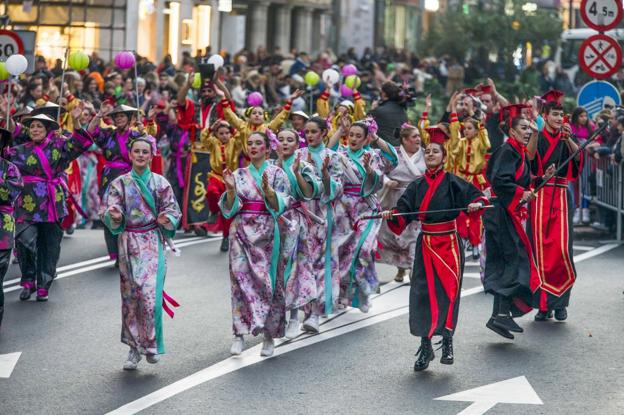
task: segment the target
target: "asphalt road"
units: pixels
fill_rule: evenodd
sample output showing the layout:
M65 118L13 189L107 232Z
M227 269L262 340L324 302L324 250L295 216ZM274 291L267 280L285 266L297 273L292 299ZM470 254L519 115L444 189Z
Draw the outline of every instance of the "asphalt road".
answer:
M230 358L231 322L227 256L218 251L220 241L179 235L182 257L170 256L166 290L182 304L173 320L165 318L165 341L167 353L156 366L142 361L135 373L121 370L128 348L119 342L121 320L118 272L103 258L105 250L101 231L84 230L63 241L60 278L52 287L48 303L20 302L14 280L19 274L18 266L12 266L5 280L6 310L0 337L0 355L16 352L22 353L9 379L0 378L0 414L130 414L142 410L146 414L307 414L311 413L400 414L494 414L624 414L624 362L622 356L623 259L624 247L603 246L596 242L579 242L580 250L575 250L579 275L566 323L535 323L529 315L519 320L526 332L507 342L484 327L491 310L491 298L481 293L477 265L467 266L455 346L455 365L447 366L439 364L439 353L427 372L414 373L412 368L419 340L409 334L406 314L408 286L389 282L375 299L369 315L353 310L329 317L319 336L302 336L278 346L274 357L265 360L258 357L261 339L246 339L246 351L241 357ZM444 401L435 398L523 376L543 404L512 404L503 402L526 399L529 394L516 385L487 396L485 413L470 402ZM379 276L386 281L391 280L395 270L382 265Z

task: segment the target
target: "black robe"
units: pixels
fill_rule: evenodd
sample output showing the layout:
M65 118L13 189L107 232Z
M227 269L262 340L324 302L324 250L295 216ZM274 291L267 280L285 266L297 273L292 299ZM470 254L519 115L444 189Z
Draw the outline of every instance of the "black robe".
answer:
M516 207L524 191L528 189L531 182L530 166L527 153L523 160L520 151L509 142L505 142L495 151L488 164L486 175L497 198L492 209L484 214L486 248L487 252L483 284L485 292L512 298L512 315L519 316L531 310L532 294L539 284L539 278L537 274L529 239L518 217L514 218L511 214L518 214Z
M457 232L453 232L448 244L443 249L454 250L459 260L459 268L457 286L457 297L452 312L452 331L446 328L450 301L434 268L435 299L437 303L438 317L436 322L432 322L432 311L423 255L423 232L417 238L410 291L409 320L411 334L415 336L426 337L433 335L452 335L457 322L459 303L464 265L464 250ZM480 190L470 183L450 173L446 173L432 197L427 210L435 210L459 208L467 207L469 203L480 200L486 202ZM419 211L429 185L424 175L411 183L399 200L395 209L399 212ZM429 224L453 221L458 217L459 212L426 214L423 223ZM389 225L393 224L403 227L413 220L419 220L413 216L396 217Z

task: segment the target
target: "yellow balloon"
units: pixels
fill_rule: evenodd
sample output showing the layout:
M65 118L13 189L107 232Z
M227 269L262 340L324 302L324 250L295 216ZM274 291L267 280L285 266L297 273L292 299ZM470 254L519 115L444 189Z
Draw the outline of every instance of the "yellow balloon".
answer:
M356 75L351 75L345 78L345 84L348 88L352 89L356 89L360 87L361 83L361 79Z
M6 66L5 62L0 62L0 80L2 80L3 81L8 79L10 75L6 68Z
M310 71L305 74L304 80L306 84L307 85L311 87L315 86L320 81L320 77L317 73L313 71Z
M77 71L81 71L85 69L89 66L89 58L87 54L82 51L75 51L70 54L68 61L69 67Z
M196 73L195 72L194 77L191 87L192 86L193 89L198 89L200 88L202 84L201 75L200 73Z

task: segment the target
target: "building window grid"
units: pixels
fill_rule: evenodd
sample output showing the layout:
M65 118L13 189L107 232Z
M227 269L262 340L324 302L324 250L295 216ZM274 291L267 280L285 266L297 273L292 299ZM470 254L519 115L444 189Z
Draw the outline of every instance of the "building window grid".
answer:
M95 48L98 52L107 54L110 60L115 52L123 48L114 48L115 32L123 31L125 36L125 21L115 23L117 16L125 16L126 10L126 0L110 0L108 5L102 4L93 4L93 0L87 0L79 2L73 1L47 1L43 0L36 3L32 7L37 9L37 15L35 19L26 21L10 20L10 26L19 28L36 26L45 27L57 27L60 29L67 27L74 28L83 28L96 27L103 36L106 31L109 38L109 48ZM68 7L67 21L50 23L42 21L42 13L45 8L50 6L61 7ZM105 24L87 25L87 8L111 11L110 24ZM7 0L0 0L0 5L3 5L2 10L6 15L10 6L21 6L23 1ZM73 9L82 9L82 16L76 16Z

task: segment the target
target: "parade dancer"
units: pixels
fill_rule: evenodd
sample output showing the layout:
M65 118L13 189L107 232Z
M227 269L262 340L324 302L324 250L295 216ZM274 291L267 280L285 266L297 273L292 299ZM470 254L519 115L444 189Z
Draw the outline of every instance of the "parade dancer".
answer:
M299 329L298 311L317 298L315 271L313 266L315 259L313 255L313 248L310 240L309 229L313 221L323 223L323 219L309 212L304 202L317 198L321 190L321 182L312 165L303 160L300 153L294 154L299 147L299 135L295 129L287 129L279 132L277 138L279 144L278 151L279 159L277 163L285 172L289 180L292 203L289 208L280 219L282 238L282 248L283 258L280 266L284 267L285 303L288 321L288 325L285 334L285 338L293 338L297 336Z
M235 131L227 121L221 120L217 120L210 128L202 131L201 136L201 141L202 145L210 154L210 170L207 183L206 196L209 209L213 214L219 214L223 237L220 248L221 252L227 252L229 248L229 233L231 220L225 218L220 214L219 201L222 195L225 191L225 186L223 178L223 171L227 169L234 171L238 166L239 161L243 148L243 142L240 135Z
M248 136L246 145L250 159L250 165L245 168L240 168L233 172L225 170L223 174L226 190L219 203L225 218L233 218L229 251L234 341L231 348L231 353L236 356L242 352L244 341L243 336L263 334L264 339L261 351L261 356L271 356L274 351L274 339L283 337L285 328L285 309L283 268L279 266L280 260L280 231L277 219L291 206L289 182L287 175L283 170L267 161L267 157L270 150L270 140L266 134L255 131Z
M4 311L4 300L3 281L11 261L11 254L14 244L14 239L15 223L14 210L17 199L23 188L23 180L18 168L12 163L0 156L0 215L1 219L0 234L0 328L2 322ZM11 140L11 135L10 131L0 128L0 155L4 153L4 149L8 146Z
M118 239L122 308L122 323L121 342L131 347L127 359L123 366L124 370L135 370L143 354L148 362L152 364L159 362L161 354L165 353L163 336L162 313L163 309L173 318L169 304L176 307L177 303L163 291L166 271L165 252L165 240L174 237L181 214L171 186L163 176L150 172L150 167L153 156L157 153L156 140L151 136L145 135L131 139L128 150L133 169L112 181L103 202L104 208L102 219L106 226Z
M99 193L102 200L111 182L118 177L129 172L132 169L127 144L132 139L142 135L143 125L138 123L138 132L130 127L139 111L135 108L124 105L117 106L111 110L109 104L103 104L99 111L89 124L88 130L94 141L101 149L106 160L101 178ZM118 248L117 237L112 234L109 228L105 226L104 230L105 240L110 259L115 260L118 266ZM112 117L114 124L114 128L101 128L100 123L104 117Z
M395 207L400 197L406 190L407 186L425 173L426 168L420 134L417 128L409 124L404 124L398 131L398 137L401 143L397 149L398 159L398 166L383 177L383 186L378 195L382 210L387 210ZM419 232L418 221L411 221L408 230L398 235L391 231L385 220L381 225L378 240L380 247L380 255L379 262L396 266L398 270L394 280L398 282L403 282L405 276L411 268L413 263L416 240Z
M442 354L440 362L444 364L454 364L454 357L452 337L457 323L464 264L464 256L461 239L457 235L456 221L460 208L466 208L470 212L477 212L488 202L474 185L444 170L446 151L443 143L446 137L441 133L431 134L431 141L425 149L425 161L427 170L424 176L411 183L399 200L395 209L383 212L382 216L388 221L389 228L399 235L412 221L421 220L421 232L417 240L411 280L409 308L410 334L421 337L421 345L418 350L414 370L421 371L426 369L435 356L431 342L432 335L442 335ZM393 213L406 213L408 212L425 212L419 215L393 216ZM426 211L455 210L450 212L430 213Z
M25 301L36 291L38 301L47 301L50 287L56 275L56 267L60 253L60 246L63 233L61 226L64 217L68 214L66 205L67 191L64 179L65 171L71 162L87 150L93 144L86 130L74 130L72 136L67 138L58 132L59 124L48 116L41 114L25 119L23 125L28 128L28 135L32 141L7 149L7 159L16 165L23 177L24 189L17 202L15 213L16 221L16 247L22 274L20 300ZM77 120L81 111L80 107L75 107L71 116Z
M531 204L530 234L537 263L544 282L534 297L534 307L540 309L535 317L535 321L543 321L551 318L554 309L555 319L562 321L566 319L571 290L576 278L576 271L573 260L573 210L572 195L568 188L568 183L577 179L582 171L583 154L581 151L576 158L571 161L561 175L551 178L548 184L539 192ZM532 173L539 176L544 175L548 167L554 164L555 168L578 149L578 143L571 133L570 126L564 120L563 108L559 101L563 95L560 91L551 91L543 97L547 100L542 112L545 124L534 146L529 146L529 153L534 156L532 163Z
M311 250L312 265L316 281L316 288L317 298L304 307L305 317L303 324L303 330L318 334L321 315L329 315L333 312L338 300L340 279L338 268L339 261L338 254L337 236L335 222L336 218L333 206L342 194L342 188L343 163L339 154L325 147L324 141L328 133L328 126L324 119L317 117L313 117L305 124L305 134L307 146L297 151L302 159L307 161L314 167L316 175L321 178L322 186L319 196L309 201L302 201L308 212L321 220L312 220L308 225L308 243Z
M485 292L494 294L493 314L485 326L507 339L514 339L512 332L522 333L523 329L512 319L532 310L532 296L542 283L525 227L528 212L525 203L533 199L534 195L531 190L530 158L527 152L527 144L537 141L537 128L536 124L521 116L520 109L516 108L509 115L508 121L502 124L502 132L509 138L493 154L487 169L487 177L497 198L492 209L484 214L486 247L488 247L486 258L483 284Z
M450 163L447 163L447 170L473 184L481 191L485 191L489 186L484 173L487 163L486 157L490 148L490 144L487 131L478 120L467 116L460 124L456 110L457 99L461 96L456 92L451 99L450 106L451 110L449 130L451 139L445 144L449 155ZM481 221L462 212L457 220L458 232L463 239L468 241L472 249L472 256L474 260L479 259L479 246L482 240L483 226Z
M343 164L343 194L336 204L336 242L338 246L340 283L340 301L343 306L353 305L359 308L362 312L367 313L370 307L369 296L377 290L378 282L375 266L375 254L377 250L377 237L381 223L377 220L358 220L361 216L373 215L381 210L375 193L381 188L383 161L379 152L364 149L369 143L369 126L363 122L356 122L349 128L349 147L341 146L339 150ZM375 136L375 141L380 140Z

